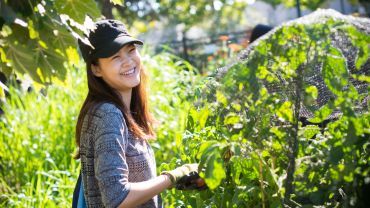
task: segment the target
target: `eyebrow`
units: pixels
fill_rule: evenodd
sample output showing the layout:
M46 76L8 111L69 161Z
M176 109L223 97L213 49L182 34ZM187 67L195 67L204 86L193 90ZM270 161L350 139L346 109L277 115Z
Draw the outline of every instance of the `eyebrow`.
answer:
M136 45L131 43L132 44L128 44L128 45L124 47L131 48L133 48L131 47L136 48Z

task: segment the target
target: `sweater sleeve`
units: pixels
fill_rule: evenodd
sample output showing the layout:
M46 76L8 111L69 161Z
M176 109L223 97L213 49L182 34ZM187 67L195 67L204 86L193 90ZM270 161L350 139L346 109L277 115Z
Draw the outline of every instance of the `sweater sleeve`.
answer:
M103 104L97 111L99 116L95 117L97 130L94 142L94 165L95 177L96 177L104 206L109 208L118 207L121 202L126 198L130 190L128 179L129 168L126 162L125 151L128 139L127 136L127 128L121 111L112 104Z

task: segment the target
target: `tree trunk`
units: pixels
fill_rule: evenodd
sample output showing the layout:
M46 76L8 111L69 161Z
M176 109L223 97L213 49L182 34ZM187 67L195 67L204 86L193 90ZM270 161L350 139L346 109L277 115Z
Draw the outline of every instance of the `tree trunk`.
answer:
M113 15L112 10L113 6L111 2L109 1L111 0L103 0L102 3L102 11L101 11L104 16L108 19L112 19L114 18Z

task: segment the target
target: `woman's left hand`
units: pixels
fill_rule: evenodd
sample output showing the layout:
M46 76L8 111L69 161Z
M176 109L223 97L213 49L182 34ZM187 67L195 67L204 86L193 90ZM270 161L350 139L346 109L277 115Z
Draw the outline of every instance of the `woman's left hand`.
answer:
M187 175L183 176L176 184L176 189L181 190L204 190L208 188L206 184L204 179L200 177L198 173L196 172L192 172Z

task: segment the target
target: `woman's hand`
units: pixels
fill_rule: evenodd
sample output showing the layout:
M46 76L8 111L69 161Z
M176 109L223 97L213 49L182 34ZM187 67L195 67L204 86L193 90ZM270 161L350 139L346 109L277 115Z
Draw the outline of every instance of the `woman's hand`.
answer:
M169 176L173 184L176 184L179 179L186 175L187 175L192 172L198 172L198 164L185 164L173 170L169 171L164 171L160 174L162 175L164 174Z
M170 187L175 187L180 190L192 190L196 189L201 190L208 188L207 187L204 180L199 176L198 171L198 164L185 164L171 171L165 171L161 173L169 176L172 182L172 186Z
M181 178L176 184L176 189L181 190L203 190L208 188L206 184L205 185L205 180L199 176L200 175L196 172L192 172L188 174L190 175L186 175Z

